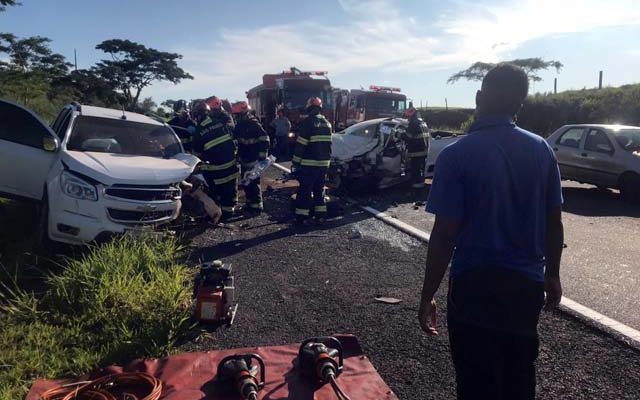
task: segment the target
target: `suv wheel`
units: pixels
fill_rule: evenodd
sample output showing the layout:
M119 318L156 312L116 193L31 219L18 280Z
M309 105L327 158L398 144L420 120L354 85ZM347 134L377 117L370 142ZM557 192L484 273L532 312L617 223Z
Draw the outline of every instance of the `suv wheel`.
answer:
M640 175L633 173L626 173L621 177L620 182L620 190L622 199L625 201L636 204L640 203Z

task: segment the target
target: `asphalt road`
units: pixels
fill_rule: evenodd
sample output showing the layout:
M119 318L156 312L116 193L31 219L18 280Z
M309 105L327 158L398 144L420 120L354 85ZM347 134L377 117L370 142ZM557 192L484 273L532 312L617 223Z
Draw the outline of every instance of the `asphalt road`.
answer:
M564 250L561 271L565 295L573 300L636 329L640 329L640 229L640 206L628 204L620 200L617 191L602 191L593 186L563 181L565 241L568 247ZM421 202L425 201L428 195L428 186L422 193L412 193L409 189L396 188L374 195L362 196L358 198L363 204L368 204L381 211L385 211L401 220L429 233L433 225L434 216L425 212L423 204L415 205L416 201Z
M344 216L316 229L297 229L290 226L290 188L280 188L271 180L269 184L276 189L264 194L266 211L260 217L233 222L224 229L209 230L193 239L192 258L197 259L221 258L234 265L239 307L235 325L229 328L220 328L184 349L198 350L292 343L317 334L352 333L358 337L365 352L384 379L401 399L454 399L454 374L448 351L447 329L441 322L440 337L427 337L418 328L416 318L426 253L424 245L358 210L348 208ZM540 325L541 347L538 363L538 390L540 399L640 399L640 353L564 314L556 312L543 314ZM388 305L373 301L379 295L403 299L399 305ZM438 295L437 301L443 306L445 282ZM439 320L444 321L444 306L439 311ZM279 174L270 171L271 178Z

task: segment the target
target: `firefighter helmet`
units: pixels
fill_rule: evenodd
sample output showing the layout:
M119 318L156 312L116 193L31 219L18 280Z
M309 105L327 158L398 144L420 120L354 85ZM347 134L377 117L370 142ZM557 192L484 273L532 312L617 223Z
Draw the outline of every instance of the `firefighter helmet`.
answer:
M247 102L245 101L238 101L232 105L232 113L235 114L243 114L248 112L251 108Z
M176 114L180 113L184 111L189 111L189 106L186 100L181 100L183 99L176 101L173 105L173 109Z
M209 107L212 110L218 110L222 109L222 101L216 96L211 96L205 100L205 102Z
M195 101L193 107L193 115L196 120L200 121L205 119L208 115L211 109L210 108L206 101Z
M409 119L415 115L417 111L418 110L414 107L409 107L404 113L404 118Z
M314 107L318 107L322 108L322 100L318 97L310 97L307 101L306 108Z

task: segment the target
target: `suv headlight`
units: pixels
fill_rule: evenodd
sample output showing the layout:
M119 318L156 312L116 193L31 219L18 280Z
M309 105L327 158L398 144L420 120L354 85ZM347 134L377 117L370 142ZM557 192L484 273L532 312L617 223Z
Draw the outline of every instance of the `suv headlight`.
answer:
M61 179L62 192L69 196L77 199L95 201L98 199L96 187L88 183L76 176L68 172L63 172Z

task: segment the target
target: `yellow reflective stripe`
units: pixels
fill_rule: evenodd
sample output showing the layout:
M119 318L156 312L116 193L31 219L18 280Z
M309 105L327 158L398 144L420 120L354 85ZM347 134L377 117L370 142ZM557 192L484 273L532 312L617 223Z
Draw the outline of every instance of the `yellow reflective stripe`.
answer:
M319 160L301 159L299 163L303 166L322 167L329 167L330 165L330 160Z
M260 136L258 139L259 142L267 142L269 141L269 137L267 136Z
M309 216L310 214L310 210L306 209L295 208L295 213L296 215Z
M309 142L331 142L332 139L330 135L315 135L310 137Z
M316 206L314 207L314 211L319 212L327 212L327 206L325 205L321 205L323 206Z
M251 208L258 209L263 209L263 203L261 202L259 203L250 203L247 205Z
M301 157L299 156L294 155L292 159L292 162L295 163L300 163L301 159Z
M241 173L237 172L224 178L214 179L214 184L219 185L230 182L239 178L240 174Z
M428 151L426 150L423 151L410 153L407 153L407 157L412 158L428 156Z
M208 142L204 145L204 150L207 150L215 146L225 142L228 141L232 140L231 136L229 134L225 134L225 135L219 137Z
M235 211L235 207L234 206L230 207L223 207L225 206L221 207L221 210L227 212L233 212Z
M233 160L229 162L228 163L215 165L216 164L203 164L200 168L200 170L207 171L214 171L223 170L231 167L235 165L236 165L236 160Z
M309 143L309 140L298 136L296 142L302 145L306 145L305 146Z
M205 126L211 123L212 121L208 116L201 124L201 126Z

